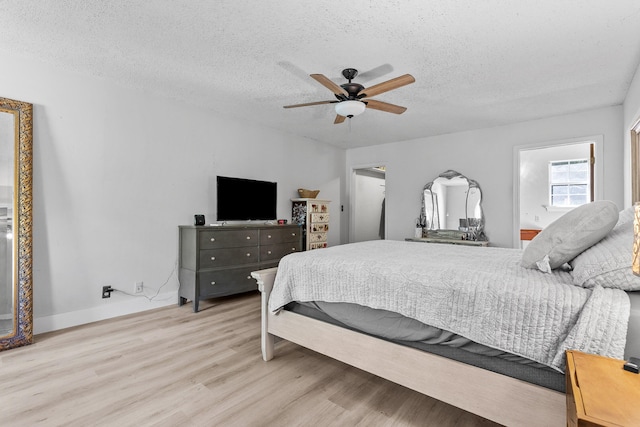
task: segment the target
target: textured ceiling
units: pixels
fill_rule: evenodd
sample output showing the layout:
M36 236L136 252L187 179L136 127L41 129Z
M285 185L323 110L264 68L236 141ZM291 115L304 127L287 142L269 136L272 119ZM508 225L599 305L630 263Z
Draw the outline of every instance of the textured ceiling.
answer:
M529 1L495 0L318 1L178 0L73 0L0 0L0 50L46 61L192 103L228 115L346 148L377 144L507 124L622 103L640 58L640 0L543 0ZM333 104L283 110L282 105L335 99L330 91L308 76L313 73L323 74L339 84L345 83L340 70L355 67L364 75L354 80L367 87L406 73L412 74L417 82L373 98L409 108L402 116L373 110L335 126Z

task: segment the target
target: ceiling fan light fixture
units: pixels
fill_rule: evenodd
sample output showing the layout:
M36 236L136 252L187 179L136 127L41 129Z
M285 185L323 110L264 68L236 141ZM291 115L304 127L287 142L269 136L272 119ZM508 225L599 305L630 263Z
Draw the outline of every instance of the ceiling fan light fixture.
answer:
M364 102L355 100L348 100L337 103L335 106L335 110L338 115L345 117L351 117L359 115L363 113L366 109L366 105Z

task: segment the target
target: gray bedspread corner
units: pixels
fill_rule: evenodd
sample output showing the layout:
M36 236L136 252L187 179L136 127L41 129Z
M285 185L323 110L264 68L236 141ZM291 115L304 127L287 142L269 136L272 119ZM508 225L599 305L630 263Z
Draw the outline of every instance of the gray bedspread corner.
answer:
M565 339L559 347L556 356L553 361L554 366L564 366L565 350L576 350L620 359L624 358L628 322L622 322L621 319L628 319L630 315L630 302L629 297L625 292L614 289L605 289L600 286L596 286L582 309L578 318Z
M382 240L337 246L319 251L304 252L290 255L281 260L269 303L269 310L275 311L292 301L348 302L377 309L384 309L457 334L481 344L527 358L564 372L564 350L570 348L619 358L623 357L630 301L623 291L597 288L590 290L571 285L571 274L562 271L548 274L519 266L521 251L502 248L477 248L449 245L418 245L407 242Z

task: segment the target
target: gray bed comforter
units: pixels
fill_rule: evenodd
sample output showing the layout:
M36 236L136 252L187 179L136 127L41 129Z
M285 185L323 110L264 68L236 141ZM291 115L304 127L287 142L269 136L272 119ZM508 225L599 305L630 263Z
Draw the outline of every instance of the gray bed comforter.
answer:
M277 312L290 301L304 301L347 302L378 309L388 310L462 336L480 344L527 358L560 371L564 372L564 350L571 349L617 358L623 358L630 305L625 291L602 288L586 289L572 285L570 272L559 271L549 274L520 266L521 250L502 248L484 248L382 240L336 246L327 249L291 254L281 259L269 303L269 310Z

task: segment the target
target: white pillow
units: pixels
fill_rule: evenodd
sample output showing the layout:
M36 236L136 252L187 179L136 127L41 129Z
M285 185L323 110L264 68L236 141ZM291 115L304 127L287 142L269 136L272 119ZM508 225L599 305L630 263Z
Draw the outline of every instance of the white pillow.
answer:
M634 208L633 206L620 211L619 216L618 223L617 221L616 227L628 222L633 222L634 220Z
M521 266L528 268L537 268L545 272L557 268L570 261L585 250L604 238L615 225L619 217L617 205L610 201L596 201L578 207L566 213L541 231L526 247L522 255Z
M587 288L591 288L597 285L608 288L622 289L628 291L640 291L640 277L633 274L631 266L632 262L633 234L633 220L623 219L623 210L620 214L621 220L607 236L599 242L579 255L571 262L572 268L573 284Z

